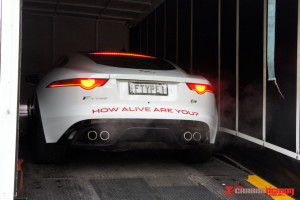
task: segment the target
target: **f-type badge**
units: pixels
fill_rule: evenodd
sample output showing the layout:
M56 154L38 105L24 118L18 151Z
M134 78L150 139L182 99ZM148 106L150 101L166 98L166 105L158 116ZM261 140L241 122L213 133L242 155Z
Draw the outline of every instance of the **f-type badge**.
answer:
M84 95L83 100L97 100L98 101L102 100L106 100L109 98L105 97L93 97L89 96L85 96Z

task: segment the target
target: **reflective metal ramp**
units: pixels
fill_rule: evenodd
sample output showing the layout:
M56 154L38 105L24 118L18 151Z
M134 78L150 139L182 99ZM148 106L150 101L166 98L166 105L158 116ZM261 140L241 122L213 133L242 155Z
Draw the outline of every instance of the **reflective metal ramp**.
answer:
M137 200L164 199L169 200L220 199L272 199L264 194L235 194L229 190L231 185L232 187L255 188L245 180L252 173L236 167L216 157L212 157L208 162L200 164L193 164L183 163L178 160L175 152L165 151L139 151L117 152L81 151L73 150L65 164L35 164L29 160L25 160L22 166L24 179L22 191L19 191L19 196L29 199L60 200L70 199L74 200L78 199L83 200Z

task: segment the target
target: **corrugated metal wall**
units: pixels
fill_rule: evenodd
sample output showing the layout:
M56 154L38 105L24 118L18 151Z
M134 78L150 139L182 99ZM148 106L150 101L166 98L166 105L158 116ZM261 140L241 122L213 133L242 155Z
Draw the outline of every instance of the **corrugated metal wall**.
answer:
M275 62L277 81L286 99L282 98L273 82L267 82L264 46L264 27L266 8L266 1L257 0L167 0L163 4L138 25L130 29L130 47L131 51L167 58L182 67L188 73L205 76L212 82L219 100L220 126L222 131L236 135L250 141L267 147L295 158L299 155L296 138L296 90L297 52L297 21L298 15L297 0L277 0L276 27L276 41ZM218 35L220 40L218 46Z

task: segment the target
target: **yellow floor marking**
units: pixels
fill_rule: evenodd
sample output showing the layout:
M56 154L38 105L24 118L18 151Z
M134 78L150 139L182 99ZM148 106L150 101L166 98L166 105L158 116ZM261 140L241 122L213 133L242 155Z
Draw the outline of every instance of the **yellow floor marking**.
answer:
M271 188L276 189L278 188L264 180L258 176L254 175L248 175L248 177L247 181L253 185L258 188ZM268 194L270 196L274 199L277 200L295 200L295 199L286 194L283 194L283 196L272 196Z

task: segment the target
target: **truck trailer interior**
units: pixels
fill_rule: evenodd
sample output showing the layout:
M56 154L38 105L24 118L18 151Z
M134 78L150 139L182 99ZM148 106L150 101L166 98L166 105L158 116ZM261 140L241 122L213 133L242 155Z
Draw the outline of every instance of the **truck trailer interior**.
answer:
M0 199L62 199L108 200L113 199L253 199L300 199L300 41L300 0L1 0L1 9L0 122L1 131L0 154ZM28 100L32 97L37 81L51 69L59 57L69 52L129 52L164 58L176 64L189 74L206 77L212 84L217 101L218 117L218 131L213 156L205 163L188 163L178 159L177 151L158 150L106 151L70 149L64 163L35 163L32 157L31 134L28 118Z

